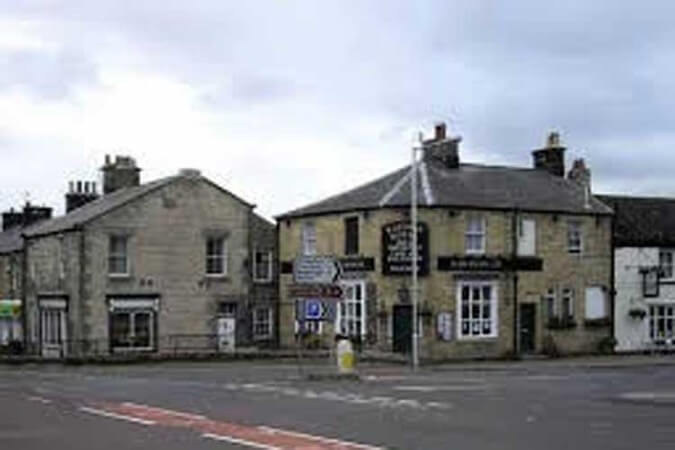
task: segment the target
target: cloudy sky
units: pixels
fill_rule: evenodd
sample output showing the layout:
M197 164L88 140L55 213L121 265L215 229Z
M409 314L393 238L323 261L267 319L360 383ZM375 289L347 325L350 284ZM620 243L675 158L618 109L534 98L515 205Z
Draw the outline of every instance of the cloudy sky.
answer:
M558 130L568 148L567 161L584 156L593 171L594 191L675 196L675 75L675 8L670 1L404 1L238 1L0 0L0 210L21 205L26 199L62 210L68 180L96 180L105 154L127 154L136 157L146 181L191 167L255 204L267 218L351 187L407 164L414 130L430 131L435 121L447 121L452 133L463 135L461 158L465 161L530 166L530 150L542 145L547 131Z

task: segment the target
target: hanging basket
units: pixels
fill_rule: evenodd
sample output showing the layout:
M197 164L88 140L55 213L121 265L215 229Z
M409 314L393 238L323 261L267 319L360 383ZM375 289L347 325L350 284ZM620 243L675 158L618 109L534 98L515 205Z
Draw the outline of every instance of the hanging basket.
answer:
M628 314L631 318L643 320L644 319L647 313L644 309L640 308L631 308L628 313Z

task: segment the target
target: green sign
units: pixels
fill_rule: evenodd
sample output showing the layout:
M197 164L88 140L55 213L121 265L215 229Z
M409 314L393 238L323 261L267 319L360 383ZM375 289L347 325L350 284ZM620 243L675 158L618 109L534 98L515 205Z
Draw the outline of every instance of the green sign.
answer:
M14 300L0 300L0 317L19 317L21 313L21 305L20 301Z

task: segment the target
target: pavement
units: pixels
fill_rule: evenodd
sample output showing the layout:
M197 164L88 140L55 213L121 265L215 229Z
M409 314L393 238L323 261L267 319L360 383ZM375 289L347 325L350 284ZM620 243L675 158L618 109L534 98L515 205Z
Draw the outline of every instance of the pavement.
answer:
M367 364L359 366L360 380L308 379L311 374L329 373L334 368L325 361L306 361L302 367L288 361L192 362L168 362L151 364L66 366L57 364L0 365L0 449L213 449L261 448L266 449L534 449L633 449L638 446L653 449L672 449L675 445L675 356L636 356L458 363L423 367L415 372L403 365Z

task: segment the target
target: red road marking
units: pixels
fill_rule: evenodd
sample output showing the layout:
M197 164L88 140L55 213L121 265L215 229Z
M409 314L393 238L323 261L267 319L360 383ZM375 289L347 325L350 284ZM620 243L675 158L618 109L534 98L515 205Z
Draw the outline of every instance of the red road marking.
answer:
M200 432L204 437L238 443L256 448L285 450L289 449L302 450L383 450L378 447L286 430L261 426L251 426L213 420L201 415L194 414L132 403L100 404L95 406L100 410L110 413L112 418L117 415L155 423L160 426L191 429Z

